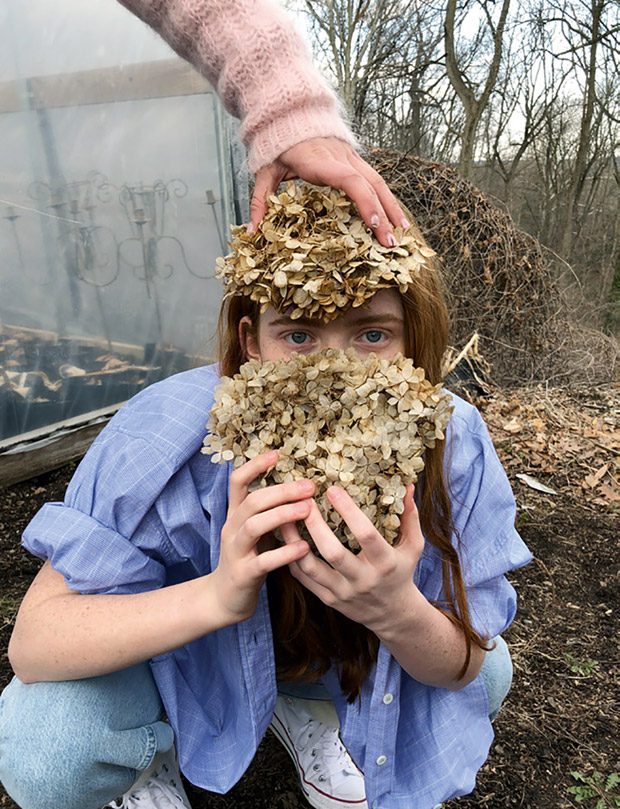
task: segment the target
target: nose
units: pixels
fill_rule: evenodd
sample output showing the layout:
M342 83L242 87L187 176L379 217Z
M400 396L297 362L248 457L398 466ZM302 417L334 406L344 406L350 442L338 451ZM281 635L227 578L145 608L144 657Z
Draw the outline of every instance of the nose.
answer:
M328 333L323 335L321 342L321 349L333 349L346 350L349 346L348 340L346 335L338 334L335 333L331 334Z

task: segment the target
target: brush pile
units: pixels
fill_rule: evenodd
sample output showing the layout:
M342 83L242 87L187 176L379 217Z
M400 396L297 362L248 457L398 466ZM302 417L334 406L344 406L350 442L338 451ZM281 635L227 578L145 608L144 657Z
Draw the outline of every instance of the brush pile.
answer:
M369 154L369 160L412 214L424 237L443 261L452 325L451 344L462 347L473 332L479 332L482 352L492 366L494 380L499 384L511 386L544 380L552 384L609 382L613 380L618 354L617 342L601 332L581 327L572 320L555 280L548 254L537 240L517 228L508 213L449 166L393 151L376 149Z

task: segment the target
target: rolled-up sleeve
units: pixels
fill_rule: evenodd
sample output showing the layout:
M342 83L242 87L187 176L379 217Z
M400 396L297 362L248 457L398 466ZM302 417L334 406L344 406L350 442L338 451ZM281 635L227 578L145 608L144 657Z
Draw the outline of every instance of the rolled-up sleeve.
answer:
M54 569L61 573L70 587L84 593L125 593L152 590L163 585L165 578L165 561L159 549L164 548L166 539L161 526L154 517L152 506L173 470L153 445L138 437L110 428L102 432L77 469L68 489L64 503L56 502L48 503L39 510L25 530L22 540L23 547L38 557L50 560Z
M498 457L487 429L476 408L468 406L455 411L451 440L448 445L449 482L455 532L455 542L458 548L467 593L472 624L481 635L490 638L502 633L510 624L515 616L517 599L515 590L504 574L528 563L533 557L515 527L516 504L509 481Z

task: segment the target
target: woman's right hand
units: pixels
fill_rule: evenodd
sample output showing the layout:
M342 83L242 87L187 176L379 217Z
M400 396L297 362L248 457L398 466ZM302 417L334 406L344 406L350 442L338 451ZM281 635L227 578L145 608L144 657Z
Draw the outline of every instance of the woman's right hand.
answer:
M222 530L219 563L212 575L218 603L231 624L247 619L255 610L260 588L269 572L298 560L309 552L309 544L302 540L260 552L257 546L261 537L286 524L304 520L309 515L315 487L311 481L304 480L269 486L249 493L250 484L274 466L279 456L277 450L257 456L244 464L231 473L228 514Z

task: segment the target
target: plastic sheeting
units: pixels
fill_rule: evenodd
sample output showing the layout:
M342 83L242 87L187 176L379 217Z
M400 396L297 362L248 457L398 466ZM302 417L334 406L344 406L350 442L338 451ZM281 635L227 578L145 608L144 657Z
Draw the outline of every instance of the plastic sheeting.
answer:
M228 124L208 83L167 48L150 30L112 0L59 0L51 5L48 0L4 0L0 13L0 124L0 441L123 401L151 382L209 359L222 289L213 276L216 257L223 252L234 210Z

